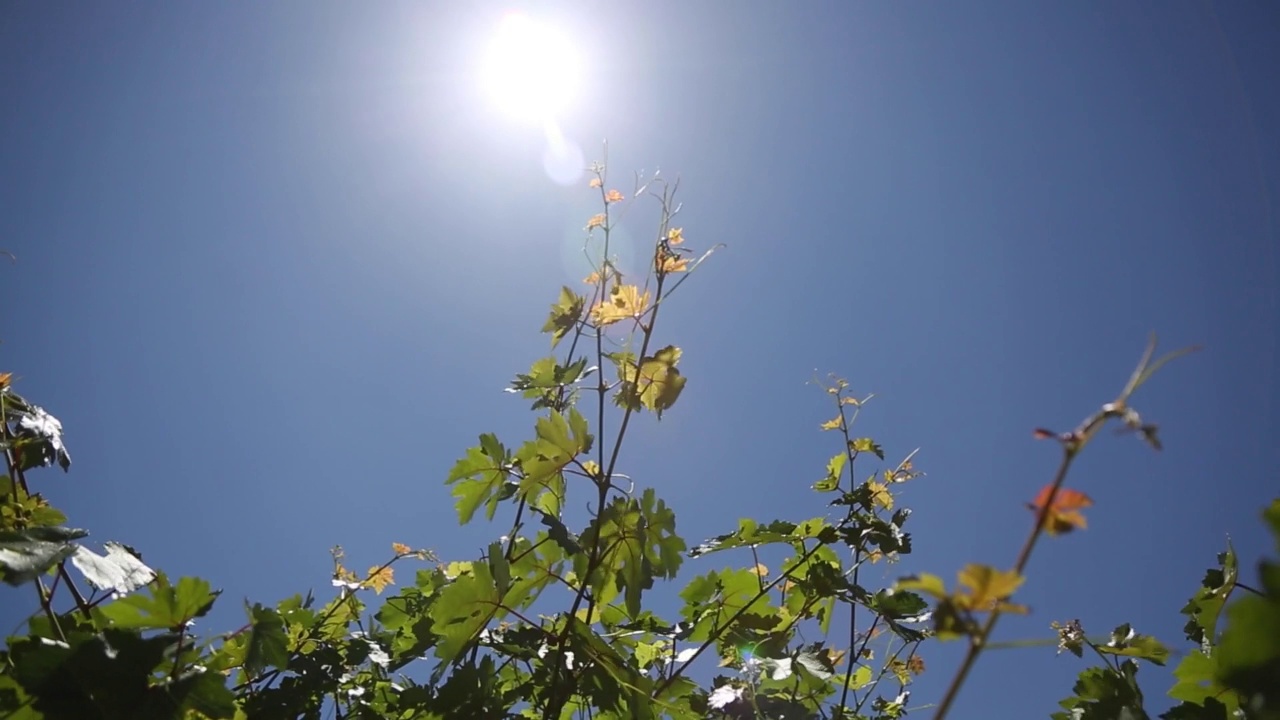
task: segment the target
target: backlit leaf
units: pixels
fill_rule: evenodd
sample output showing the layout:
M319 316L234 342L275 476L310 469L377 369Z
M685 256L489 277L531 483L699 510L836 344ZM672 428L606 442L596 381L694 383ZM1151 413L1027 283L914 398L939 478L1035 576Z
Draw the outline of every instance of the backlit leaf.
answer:
M957 578L960 585L970 588L967 593L957 593L956 599L961 607L972 610L987 611L998 608L1003 612L1025 612L1025 608L1004 602L1023 584L1024 578L1015 571L999 571L989 566L974 564L968 564L958 573Z
M845 466L848 460L847 453L842 452L835 455L830 459L827 465L825 477L813 485L813 489L819 492L829 492L837 489Z
M863 437L865 438L857 438L849 441L849 448L857 453L870 452L882 461L885 457L883 448L872 439Z
M836 430L841 428L844 423L844 419L843 414L825 422L820 425L820 429L824 431Z
M221 591L213 591L208 582L198 578L181 577L175 585L170 585L164 573L158 573L150 588L150 595L134 594L97 608L94 612L112 627L128 629L177 629L209 612Z
M374 589L379 596L384 589L394 583L394 568L387 566L375 566L370 568L365 584Z
M1059 488L1045 517L1045 531L1051 535L1063 534L1078 528L1083 529L1087 527L1086 519L1080 511L1091 506L1093 502L1091 498L1082 492L1067 488ZM1044 507L1053 485L1045 485L1038 494L1033 502L1026 505L1038 516Z
M550 313L541 331L552 333L552 344L553 348L571 331L575 328L582 315L585 304L585 298L576 294L566 286L561 289L558 301L552 305Z
M651 294L647 290L642 293L636 285L616 285L610 288L609 297L598 302L591 310L591 318L597 327L602 327L631 318L638 318L647 310Z
M256 676L268 667L285 668L289 662L288 641L285 631L284 621L276 610L257 604L248 608L250 627L244 663L245 669L249 676Z

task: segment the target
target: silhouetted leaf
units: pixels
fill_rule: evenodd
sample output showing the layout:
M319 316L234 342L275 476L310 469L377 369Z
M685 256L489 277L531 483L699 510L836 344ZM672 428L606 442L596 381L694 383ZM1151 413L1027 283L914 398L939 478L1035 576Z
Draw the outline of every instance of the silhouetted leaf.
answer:
M36 578L75 552L78 545L70 541L87 536L87 531L62 527L33 527L22 530L10 530L0 531L0 573L7 584L17 586Z
M136 594L125 597L98 608L93 611L111 627L127 629L179 629L194 619L203 616L210 610L221 591L212 591L208 582L198 578L186 577L180 578L176 585L170 585L164 573L157 573L149 596Z

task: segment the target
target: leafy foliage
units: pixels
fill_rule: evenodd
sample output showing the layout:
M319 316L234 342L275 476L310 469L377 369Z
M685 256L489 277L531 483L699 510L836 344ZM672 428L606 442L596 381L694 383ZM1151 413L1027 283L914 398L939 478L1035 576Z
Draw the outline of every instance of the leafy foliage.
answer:
M1118 421L1158 449L1157 430L1133 409L1130 396L1175 354L1152 361L1154 341L1120 396L1068 433L1036 430L1035 437L1059 441L1062 469L1029 505L1037 520L1011 569L971 562L949 590L940 575L920 572L879 587L869 566L901 562L914 548L898 489L922 476L913 465L916 450L866 476L865 463L884 463L889 452L877 440L853 432L871 396L855 397L840 377L820 384L835 408L818 427L839 437L833 456L811 469L820 509L807 519L740 520L735 528L690 547L678 530L675 511L651 488L636 488L619 463L628 430L647 412L659 419L676 406L687 386L680 345L658 340L658 313L712 251L695 258L681 227L674 227L676 186L654 176L629 195L608 186L604 167L596 165L590 187L600 193L601 212L586 220L587 239L604 241L582 293L562 287L543 326L554 354L536 360L508 386L538 413L528 438L509 445L484 432L445 476L461 522L510 522L475 559L442 562L429 551L394 542L389 558L358 574L335 547L329 599L299 594L272 604L246 603L244 626L226 634L197 639L191 628L218 603L220 592L204 579L158 573L124 543L108 542L102 555L79 542L86 536L29 484L28 471L71 464L58 419L13 392L12 375L0 372L0 434L8 473L0 477L0 577L18 593L32 587L38 608L0 653L0 716L29 720L73 718L510 718L899 718L911 711L911 686L926 667L923 653L934 640L966 639L968 652L934 715L944 717L1002 614L1030 612L1015 600L1037 539L1085 529L1090 497L1062 484L1072 461L1107 422ZM1196 645L1178 663L1170 696L1180 702L1164 718L1280 718L1280 564L1264 563L1260 590L1243 585L1230 546L1184 609L1187 638ZM1173 651L1125 623L1095 641L1073 620L1053 625L1059 649L1100 662L1083 670L1056 718L1146 718L1138 663L1165 664ZM647 277L627 281L609 252L614 215L624 204L656 198L661 215ZM668 615L658 614L651 592L687 571ZM1280 501L1264 515L1280 546Z

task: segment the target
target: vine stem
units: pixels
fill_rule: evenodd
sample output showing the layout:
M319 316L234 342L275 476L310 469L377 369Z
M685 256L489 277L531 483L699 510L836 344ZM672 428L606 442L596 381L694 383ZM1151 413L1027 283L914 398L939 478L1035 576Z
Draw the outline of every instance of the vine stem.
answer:
M976 636L972 637L964 658L935 713L935 720L943 720L949 711L975 662L982 651L1000 616L1000 612L994 608ZM1036 523L1023 545L1014 569L1018 575L1022 575L1042 531L1054 498L1064 482L1078 449L1066 446L1048 497L1038 513Z

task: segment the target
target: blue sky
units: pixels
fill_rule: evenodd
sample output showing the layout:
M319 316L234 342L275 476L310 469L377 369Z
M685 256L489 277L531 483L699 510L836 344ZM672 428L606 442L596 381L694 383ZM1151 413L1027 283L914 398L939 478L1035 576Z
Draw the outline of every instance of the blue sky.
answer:
M1167 449L1157 455L1132 438L1102 437L1081 459L1069 484L1094 496L1089 531L1041 544L1022 597L1035 613L1001 624L1001 639L1049 635L1048 622L1078 617L1096 633L1128 620L1181 649L1180 608L1230 534L1249 567L1268 547L1257 514L1276 489L1277 205L1280 189L1280 93L1266 68L1280 67L1280 10L1265 3L643 3L257 3L9 4L0 15L0 245L19 259L0 268L2 366L19 376L18 390L62 419L75 465L65 478L48 470L32 478L95 539L127 541L167 573L203 575L226 592L206 630L236 627L241 598L270 602L310 587L328 592L329 548L340 543L358 568L383 560L392 540L432 548L447 559L473 558L505 525L457 527L444 476L481 431L515 445L530 434L534 417L502 387L548 349L538 330L560 285L581 280L572 255L595 204L584 182L562 187L544 174L542 129L495 112L476 82L478 58L504 11L521 8L570 32L589 65L581 94L558 121L591 161L605 138L618 184L640 169L681 177L685 234L692 247L726 244L678 294L658 336L685 349L686 393L660 424L645 417L620 468L671 502L690 545L734 527L738 517L802 519L824 513L823 498L808 491L837 445L816 427L831 411L811 377L835 371L875 399L859 420L896 460L918 446L923 477L905 490L917 552L883 578L924 570L950 577L967 561L1010 566L1031 518L1023 505L1052 474L1057 450L1030 437L1032 427L1069 428L1116 394L1153 329L1168 348L1200 342L1207 349L1170 367L1138 396L1136 407L1161 426ZM989 653L975 671L955 717L1045 715L1068 694L1080 661L1044 649ZM931 648L913 702L936 701L958 658L959 645ZM1150 710L1163 707L1164 678L1144 669ZM642 242L653 214L640 213L621 230ZM29 599L5 593L2 617L16 618ZM714 556L685 565L690 578L727 562Z

